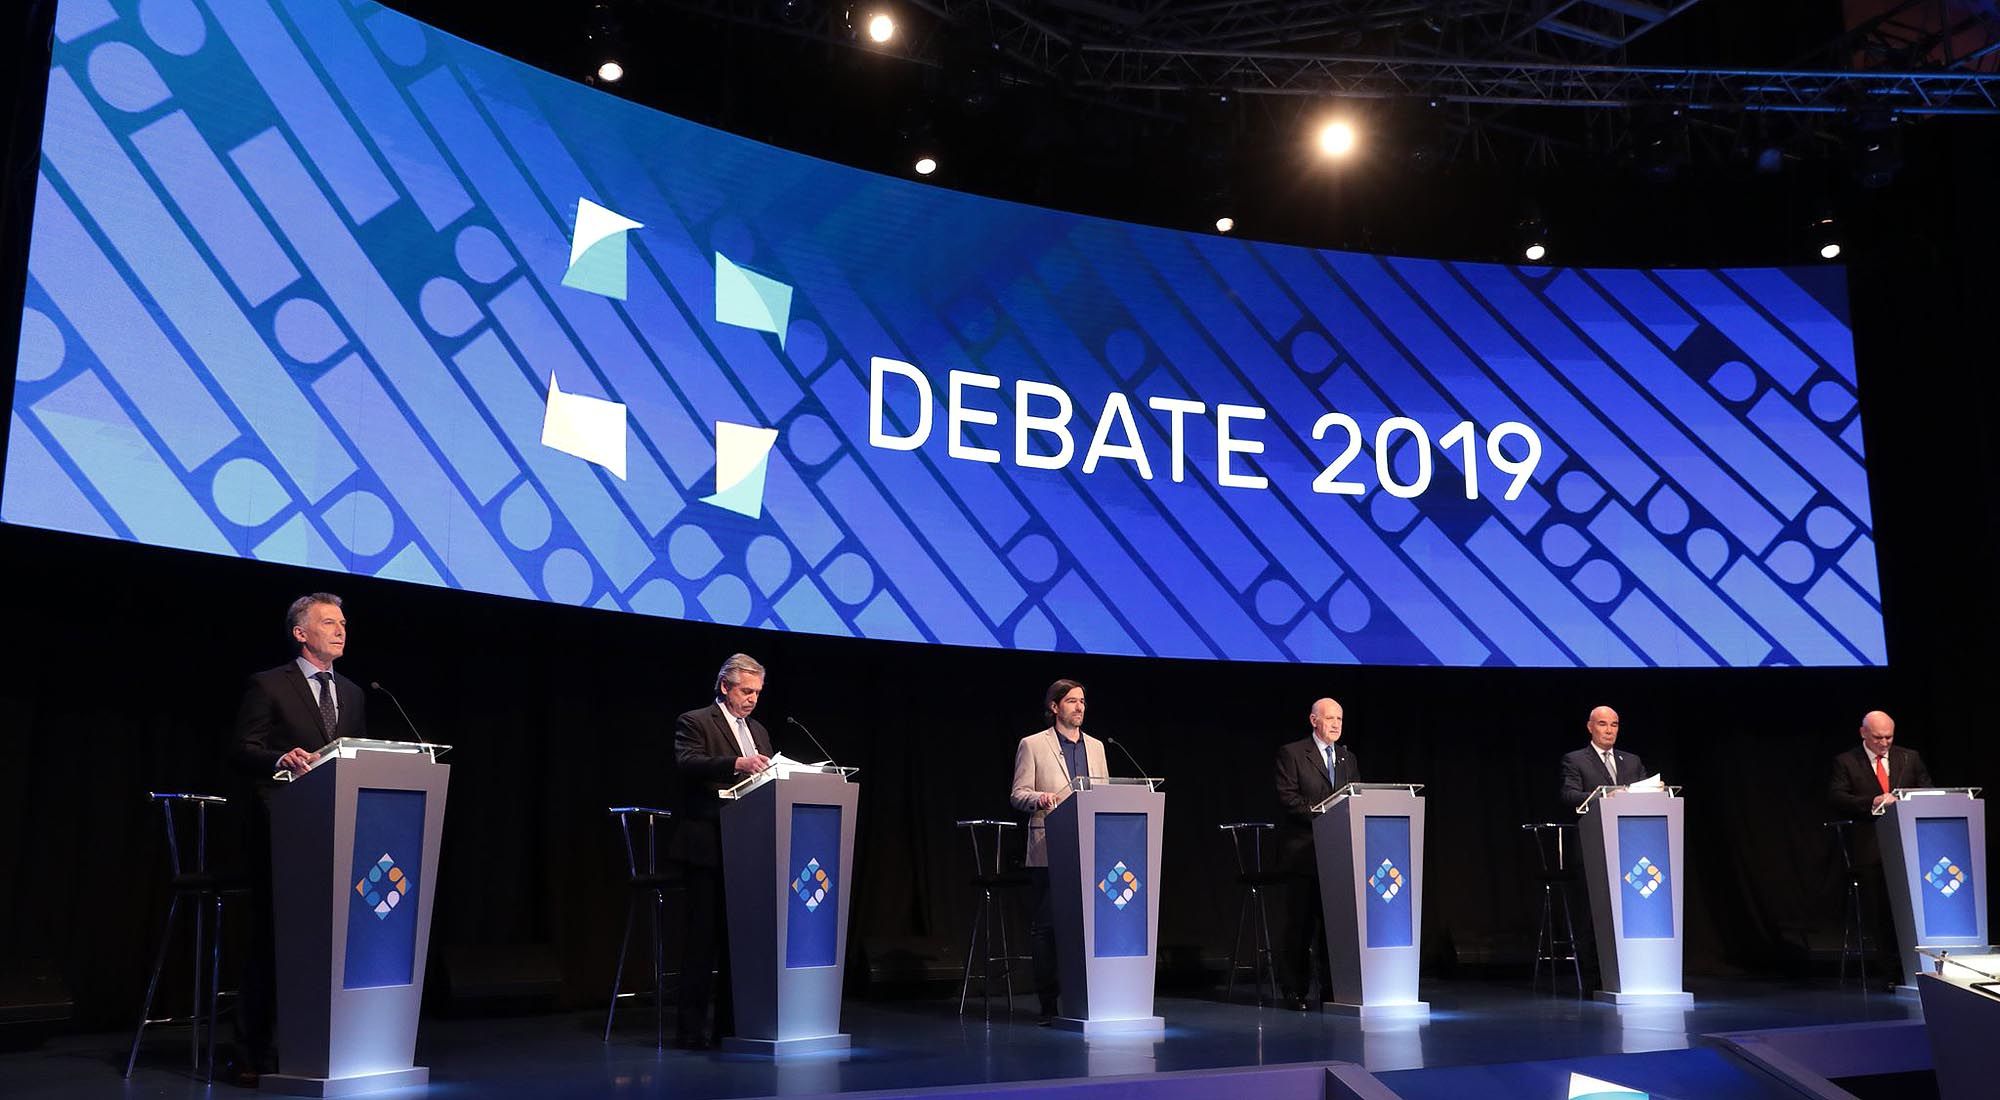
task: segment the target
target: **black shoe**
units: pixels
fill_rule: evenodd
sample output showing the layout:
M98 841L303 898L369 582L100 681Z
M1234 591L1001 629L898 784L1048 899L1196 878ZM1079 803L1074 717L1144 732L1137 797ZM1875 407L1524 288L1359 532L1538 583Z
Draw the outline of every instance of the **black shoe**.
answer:
M1036 1022L1036 1027L1047 1028L1052 1027L1054 1022L1054 1014L1045 1012L1037 1015Z
M705 1036L695 1035L682 1035L675 1039L674 1046L678 1049L692 1051L708 1051L717 1049L717 1042Z
M1286 1006L1289 1010L1301 1012L1309 1011L1311 1007L1310 1003L1305 997L1295 996L1287 999Z

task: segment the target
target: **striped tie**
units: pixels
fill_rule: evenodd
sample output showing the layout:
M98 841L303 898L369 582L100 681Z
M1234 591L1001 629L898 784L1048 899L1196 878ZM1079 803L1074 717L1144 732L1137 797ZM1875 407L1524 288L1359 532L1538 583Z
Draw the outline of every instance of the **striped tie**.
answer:
M333 681L330 672L320 671L313 678L319 682L318 699L321 725L327 740L333 739L337 723L337 717L334 700Z

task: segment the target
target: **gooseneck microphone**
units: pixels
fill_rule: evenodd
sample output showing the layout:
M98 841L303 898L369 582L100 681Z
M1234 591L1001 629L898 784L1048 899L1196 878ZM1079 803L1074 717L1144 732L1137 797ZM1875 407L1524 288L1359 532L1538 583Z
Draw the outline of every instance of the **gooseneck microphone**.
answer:
M1113 738L1104 737L1106 743L1117 747L1134 766L1141 778L1151 785L1153 781L1150 776L1125 745Z
M378 681L370 681L369 688L389 698L403 717L423 750L435 760L436 754L431 744L413 722L398 698Z
M794 717L787 716L786 722L796 727L809 738L830 766L836 766L833 757L805 725Z

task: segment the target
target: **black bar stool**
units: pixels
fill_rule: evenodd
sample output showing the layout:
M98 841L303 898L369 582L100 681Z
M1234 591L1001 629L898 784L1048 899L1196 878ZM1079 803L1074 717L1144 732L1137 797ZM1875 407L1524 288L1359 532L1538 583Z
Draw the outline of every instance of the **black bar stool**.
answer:
M971 884L977 896L961 984L960 1015L964 1014L975 959L981 960L982 1012L990 1015L989 998L995 977L1002 981L1007 991L1008 1012L1012 1013L1013 999L1012 973L1017 963L1029 961L1029 957L1013 955L1008 942L1006 897L1027 884L1026 873L1006 868L1004 860L1008 831L1021 826L1012 820L977 819L954 822L969 838L973 858ZM993 942L997 928L1000 949L995 954ZM1001 964L996 974L994 963Z
M1233 1000L1233 985L1239 970L1249 970L1258 1005L1263 1005L1264 984L1259 979L1260 974L1268 979L1273 1003L1279 999L1273 949L1264 894L1265 888L1285 885L1291 877L1281 871L1266 869L1263 860L1264 838L1274 827L1272 822L1254 821L1223 824L1218 828L1229 834L1237 869L1236 881L1240 888L1239 917L1232 943L1225 993L1225 1002ZM1242 963L1240 951L1246 921L1254 911L1255 921L1250 928L1252 953L1250 963Z
M215 1036L219 1003L222 996L219 979L223 898L247 896L247 886L219 878L207 868L208 807L227 805L227 799L214 795L179 792L148 792L147 799L161 807L170 870L170 902L124 1073L129 1079L147 1026L189 1022L191 1067L213 1082ZM150 1017L182 900L188 901L192 917L191 1013L187 1018ZM191 862L180 845L180 819L192 813L195 835ZM204 1025L208 1034L205 1049L202 1041ZM204 997L204 972L208 983Z
M1578 870L1572 865L1576 846L1576 825L1568 823L1527 823L1521 828L1531 838L1537 857L1535 880L1540 886L1540 908L1531 985L1538 990L1540 969L1545 962L1549 965L1552 993L1556 992L1558 984L1557 972L1561 962L1571 962L1579 997L1584 991L1572 911L1573 888L1578 881Z
M660 833L672 816L671 811L639 806L607 807L607 812L618 827L628 868L628 896L626 918L605 1024L604 1041L610 1040L619 999L638 994L621 992L623 973L638 905L651 900L652 971L656 1027L656 1046L664 1046L664 989L670 973L664 968L663 925L665 895L668 891L685 887L681 877L660 870ZM635 839L635 829L643 829L643 839Z
M1858 986L1865 992L1867 988L1868 939L1861 887L1852 852L1851 831L1858 823L1850 819L1824 821L1823 826L1833 833L1840 858L1844 890L1842 937L1837 984L1844 989L1849 958L1855 959Z

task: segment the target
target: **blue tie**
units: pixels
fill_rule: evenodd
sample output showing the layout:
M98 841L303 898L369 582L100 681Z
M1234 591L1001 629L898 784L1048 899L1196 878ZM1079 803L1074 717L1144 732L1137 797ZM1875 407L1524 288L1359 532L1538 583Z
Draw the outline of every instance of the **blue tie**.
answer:
M1329 745L1323 747L1327 774L1330 782L1332 781L1334 774L1334 761L1335 751L1333 746Z

